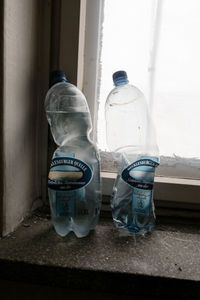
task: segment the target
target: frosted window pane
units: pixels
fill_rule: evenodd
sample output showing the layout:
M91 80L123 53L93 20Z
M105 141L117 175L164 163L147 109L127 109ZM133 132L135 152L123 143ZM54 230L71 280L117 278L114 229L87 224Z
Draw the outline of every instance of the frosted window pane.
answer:
M200 0L164 0L163 5L159 45L156 60L156 69L153 112L157 133L158 143L160 150L160 154L165 156L200 157L200 139L199 135L200 123L200 57ZM126 70L128 74L130 82L142 90L149 101L148 89L149 81L148 73L150 49L152 36L152 18L155 0L105 0L101 62L102 66L100 92L99 98L100 102L98 117L98 140L99 146L102 150L106 149L105 138L104 107L106 98L113 86L112 79L113 72L122 69Z

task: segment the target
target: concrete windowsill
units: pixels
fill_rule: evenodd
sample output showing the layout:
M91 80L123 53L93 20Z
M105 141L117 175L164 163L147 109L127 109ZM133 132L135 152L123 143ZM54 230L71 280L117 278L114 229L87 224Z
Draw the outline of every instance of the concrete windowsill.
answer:
M37 213L27 220L12 234L0 240L0 280L10 280L52 286L64 287L73 289L86 290L149 297L166 299L173 296L179 299L200 299L200 224L174 224L160 221L155 230L151 235L145 238L138 238L119 236L110 219L101 219L95 230L87 238L77 239L72 233L64 238L59 237L54 231L48 215Z

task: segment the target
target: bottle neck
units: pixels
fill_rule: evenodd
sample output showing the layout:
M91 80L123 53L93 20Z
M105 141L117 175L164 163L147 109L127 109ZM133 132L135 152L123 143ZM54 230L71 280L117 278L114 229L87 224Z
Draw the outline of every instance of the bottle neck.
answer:
M116 87L124 86L128 85L129 82L122 82L118 84L113 85Z

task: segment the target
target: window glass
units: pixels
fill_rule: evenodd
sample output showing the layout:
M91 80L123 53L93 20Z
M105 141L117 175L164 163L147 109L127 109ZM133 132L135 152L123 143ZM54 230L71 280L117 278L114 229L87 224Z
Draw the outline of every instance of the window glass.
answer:
M101 75L98 82L100 82L98 121L98 144L101 150L106 150L105 133L104 107L107 95L113 87L112 74L118 70L126 70L131 83L143 91L151 107L156 127L158 144L161 156L175 158L200 158L200 140L199 136L200 120L200 86L199 82L200 74L200 29L200 0L158 0L105 0L101 56Z

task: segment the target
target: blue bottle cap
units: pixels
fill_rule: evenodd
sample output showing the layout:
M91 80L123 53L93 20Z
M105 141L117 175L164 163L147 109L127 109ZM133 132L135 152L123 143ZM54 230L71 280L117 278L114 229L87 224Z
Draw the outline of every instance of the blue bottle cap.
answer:
M59 82L67 82L66 76L64 71L59 70L55 70L54 72L53 70L50 76L50 87L51 87L55 84Z
M115 86L117 86L123 84L127 84L129 82L127 77L127 73L124 71L118 71L114 73L113 76L113 81Z

